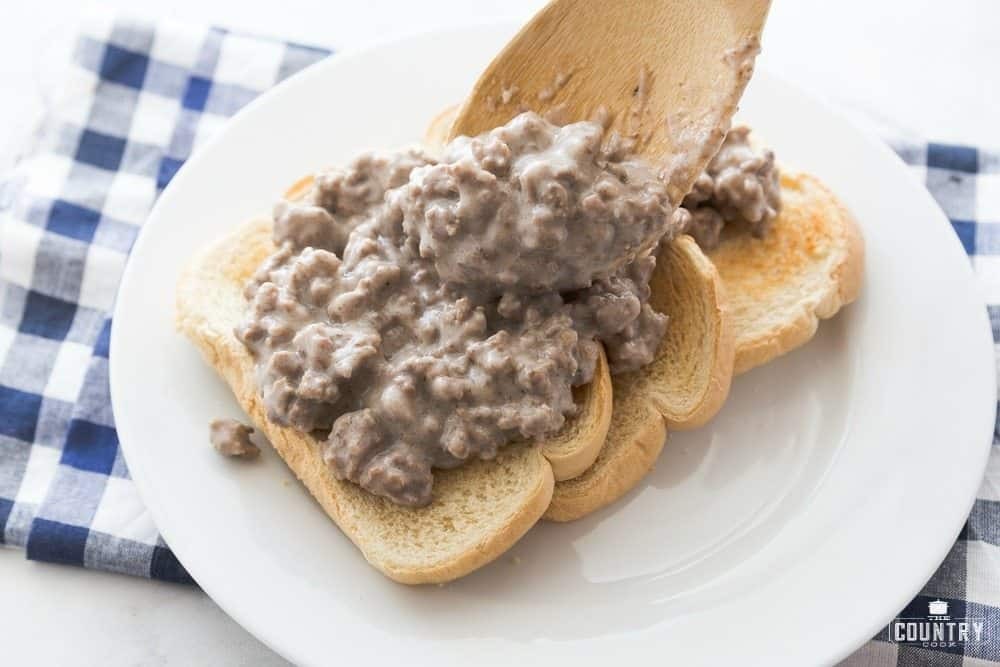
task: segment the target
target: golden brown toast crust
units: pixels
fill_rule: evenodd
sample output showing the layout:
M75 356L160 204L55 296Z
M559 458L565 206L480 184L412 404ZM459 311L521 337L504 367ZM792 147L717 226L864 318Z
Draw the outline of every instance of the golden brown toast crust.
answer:
M593 466L575 479L557 482L545 519L567 521L579 518L613 502L633 488L652 467L664 444L668 425L678 428L690 428L704 423L716 413L728 396L734 359L734 338L726 309L725 296L714 268L690 237L682 236L662 250L651 282L653 307L671 316L655 362L636 372L613 377L613 403L611 425L603 448Z
M574 389L574 399L580 412L560 431L540 444L541 451L552 467L556 481L571 479L581 474L595 462L604 444L610 425L613 401L612 381L605 354L602 347L593 379L590 383Z
M864 271L864 243L857 223L843 204L816 178L808 174L784 172L781 178L783 206L767 235L759 239L746 234L729 233L709 256L718 270L730 301L736 334L736 374L763 364L808 342L815 334L820 319L830 318L859 295Z

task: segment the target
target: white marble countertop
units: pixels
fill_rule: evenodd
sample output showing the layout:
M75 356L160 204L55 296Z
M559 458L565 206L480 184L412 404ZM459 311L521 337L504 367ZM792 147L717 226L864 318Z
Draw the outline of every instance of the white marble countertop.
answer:
M1000 22L1000 5L990 0L954 0L946 4L929 0L845 0L835 3L818 0L775 0L761 60L773 70L835 104L859 108L922 135L939 140L1000 146L997 116L1000 111L1000 44L995 31ZM27 561L20 550L0 550L0 626L3 630L3 652L6 664L143 665L264 665L285 663L234 623L198 589ZM225 25L239 30L334 46L343 50L405 34L472 21L527 17L542 1L410 0L285 0L280 3L256 3L233 0L110 0L107 4L144 14ZM0 74L4 102L0 107L0 169L9 165L43 107L40 93L52 64L67 56L79 7L77 0L11 0L5 3L0 28Z

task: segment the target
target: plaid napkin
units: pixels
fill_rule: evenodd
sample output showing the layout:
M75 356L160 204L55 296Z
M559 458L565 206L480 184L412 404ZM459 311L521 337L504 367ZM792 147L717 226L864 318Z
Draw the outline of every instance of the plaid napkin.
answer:
M129 476L116 437L108 390L108 344L111 312L120 275L133 241L156 198L188 156L242 106L280 80L327 55L329 51L168 22L152 25L100 13L87 15L60 95L38 132L33 148L1 185L0 202L0 543L26 548L28 558L77 565L175 581L192 581L161 539Z
M107 377L109 317L126 255L155 198L190 153L259 92L329 53L319 49L167 22L149 25L108 15L88 16L62 94L41 126L33 149L3 182L0 191L0 543L26 548L28 557L175 581L191 580L159 536L137 494L120 453L109 402ZM945 562L901 616L924 616L931 602L947 602L950 615L984 619L989 643L927 648L891 643L891 625L849 659L848 664L979 664L976 659L1000 662L1000 453L995 451L971 516ZM995 339L1000 341L1000 155L967 147L897 141L893 145L942 205L970 257L987 298Z

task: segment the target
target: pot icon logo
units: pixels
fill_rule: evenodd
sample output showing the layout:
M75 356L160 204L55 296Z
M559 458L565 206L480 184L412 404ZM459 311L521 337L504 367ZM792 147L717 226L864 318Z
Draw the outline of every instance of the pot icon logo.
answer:
M928 613L933 616L944 616L948 614L948 602L938 599L928 603Z

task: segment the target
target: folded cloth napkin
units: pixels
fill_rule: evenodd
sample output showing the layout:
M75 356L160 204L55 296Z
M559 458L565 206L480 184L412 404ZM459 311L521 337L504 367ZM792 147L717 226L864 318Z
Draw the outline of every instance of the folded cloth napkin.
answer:
M118 446L108 389L108 345L111 309L126 256L155 199L188 156L242 106L279 81L329 54L325 50L168 22L153 25L98 12L87 16L60 93L39 129L32 149L3 181L0 202L0 542L26 548L28 557L175 581L191 580L161 539L131 480Z
M62 94L40 127L33 149L2 182L0 204L0 543L26 548L28 557L175 581L191 580L158 535L132 484L116 438L107 385L109 317L124 259L154 200L186 158L244 104L276 82L329 54L326 50L166 22L154 25L96 14L86 20ZM990 643L926 648L894 644L889 627L849 659L853 664L959 664L963 657L1000 661L1000 454L995 450L972 514L945 562L901 616L926 616L929 602L948 602L950 615L984 619ZM939 201L970 256L987 299L995 340L1000 340L1000 154L962 146L897 141L892 145Z

